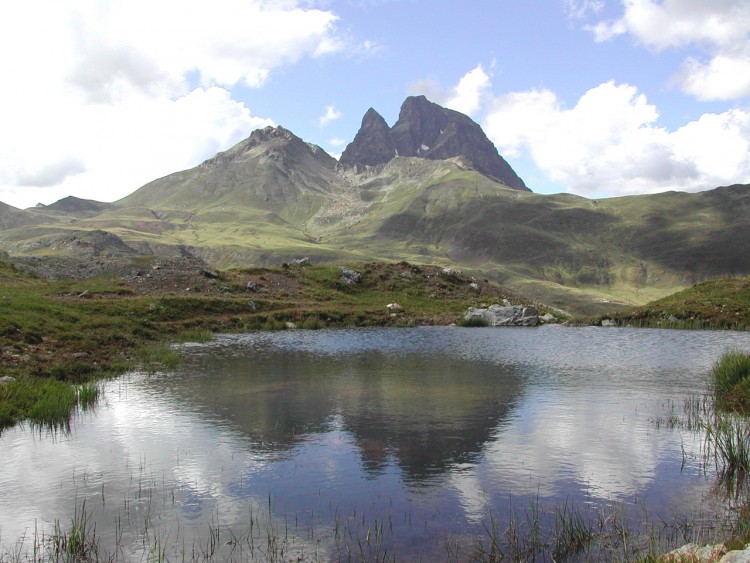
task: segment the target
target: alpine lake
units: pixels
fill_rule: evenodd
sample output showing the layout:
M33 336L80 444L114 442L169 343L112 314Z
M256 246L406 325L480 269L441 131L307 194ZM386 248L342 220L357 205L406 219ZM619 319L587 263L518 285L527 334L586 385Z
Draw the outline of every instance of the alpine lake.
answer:
M693 541L705 544L732 522L727 507L741 500L740 486L721 471L701 420L708 416L708 376L713 364L726 349L750 349L750 333L552 326L533 328L428 328L285 331L216 336L208 343L179 345L184 360L173 372L131 373L103 383L96 407L76 413L67 427L52 429L22 424L0 434L0 561L41 559L76 530L83 531L97 559L121 561L306 561L635 560Z

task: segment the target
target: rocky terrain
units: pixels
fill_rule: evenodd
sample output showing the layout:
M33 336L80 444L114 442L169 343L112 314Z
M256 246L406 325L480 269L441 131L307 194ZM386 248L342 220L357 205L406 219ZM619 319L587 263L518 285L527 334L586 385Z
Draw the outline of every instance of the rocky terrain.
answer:
M444 160L461 156L478 171L494 178L511 188L529 191L523 181L500 155L479 125L465 115L430 102L423 96L414 96L406 99L401 108L398 120L391 129L382 117L372 107L367 111L357 134L341 155L340 162L345 167L384 164L397 157L416 157L434 160Z

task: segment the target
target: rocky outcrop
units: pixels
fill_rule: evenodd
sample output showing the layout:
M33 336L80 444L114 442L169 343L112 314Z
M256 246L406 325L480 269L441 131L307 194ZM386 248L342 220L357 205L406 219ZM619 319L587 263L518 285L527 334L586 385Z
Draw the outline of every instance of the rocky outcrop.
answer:
M705 545L703 546L697 544L691 543L672 551L658 558L658 561L665 563L679 563L683 562L700 563L746 563L750 562L750 546L745 546L744 550L735 550L729 551L724 544Z
M406 157L417 157L434 160L442 160L458 157L466 158L475 169L502 182L512 188L529 191L522 180L502 157L478 124L465 115L438 105L421 96L414 96L406 99L402 105L398 121L390 130L385 121L374 109L370 108L363 118L362 125L353 142L348 145L339 160L342 165L347 166L384 164L397 156Z
M464 318L467 322L473 319L481 319L489 326L537 326L539 323L539 313L538 309L532 306L512 305L499 305L495 304L487 308L470 308Z
M359 272L342 266L339 268L341 275L340 280L348 285L352 285L357 284L361 282L362 276Z
M390 129L382 116L371 107L363 118L361 126L353 141L346 148L339 161L343 166L364 165L374 165L386 163L396 156L394 146L391 138Z

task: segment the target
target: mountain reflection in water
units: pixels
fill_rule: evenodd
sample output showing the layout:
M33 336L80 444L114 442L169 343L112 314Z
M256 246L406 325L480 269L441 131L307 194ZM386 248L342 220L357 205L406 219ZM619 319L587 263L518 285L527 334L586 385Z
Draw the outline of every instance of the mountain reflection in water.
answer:
M178 376L166 382L176 401L215 419L225 421L250 438L255 447L275 451L289 450L308 434L326 432L335 418L353 436L360 450L364 471L378 473L392 456L413 483L461 464L474 461L503 422L523 391L523 381L516 366L477 360L467 362L443 350L386 349L340 350L326 346L326 336L315 334L316 347L312 354L305 344L310 334L298 333L287 338L256 335L226 340L219 337L215 345L206 347L211 360L203 353L182 367ZM348 337L347 333L330 332L328 338L338 340Z
M108 546L122 536L124 560L148 560L146 532L157 533L169 557L177 560L191 542L206 542L217 528L241 534L264 513L263 529L287 530L294 522L294 553L317 553L322 560L337 560L342 548L330 530L345 520L354 539L385 519L393 523L386 545L404 560L440 560L448 536L468 543L486 535L490 514L502 531L508 524L511 507L524 513L531 498L545 506L574 505L596 508L617 503L665 522L710 509L709 497L716 481L701 463L701 434L678 426L658 426L655 421L679 412L685 399L705 393L707 371L725 348L750 349L750 333L544 327L536 329L469 329L445 328L297 331L216 336L211 343L181 345L185 359L175 373L131 374L104 384L103 400L95 410L75 416L69 434L54 435L25 426L9 429L0 438L0 544L5 545L38 529L52 530L54 521L68 522L83 500L95 519L97 536Z

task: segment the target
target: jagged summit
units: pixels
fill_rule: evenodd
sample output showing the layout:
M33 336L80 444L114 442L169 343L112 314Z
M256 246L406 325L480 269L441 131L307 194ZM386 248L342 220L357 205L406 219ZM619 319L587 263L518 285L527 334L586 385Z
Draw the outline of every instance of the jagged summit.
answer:
M389 127L383 117L374 109L370 107L363 118L361 126L352 143L346 148L339 161L343 165L347 166L356 164L373 165L389 162L395 155Z
M361 127L354 139L346 148L338 162L345 166L384 164L397 156L419 157L434 160L440 160L462 156L469 160L478 171L495 178L512 188L529 191L523 181L500 155L478 124L465 115L431 102L424 96L410 96L402 104L398 121L390 129L384 119L371 107L364 116Z

